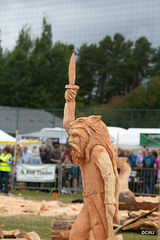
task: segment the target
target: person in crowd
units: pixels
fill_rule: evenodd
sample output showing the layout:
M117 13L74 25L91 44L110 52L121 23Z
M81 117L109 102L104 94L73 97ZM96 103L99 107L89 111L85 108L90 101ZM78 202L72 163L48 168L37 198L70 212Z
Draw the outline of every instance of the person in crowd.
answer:
M56 184L58 187L58 182L59 170L59 166L61 162L61 152L60 145L61 144L58 143L54 144L54 149L51 155L50 163L55 164L56 166Z
M147 153L146 149L143 149L142 152L140 150L136 159L136 166L140 168L142 167L143 158L147 155Z
M50 145L46 145L42 144L40 148L40 157L42 161L42 164L49 164L53 163L51 161L52 150ZM51 184L47 183L44 183L44 187L47 188L47 187L51 187Z
M40 156L39 149L38 148L34 148L33 152L33 156L30 158L28 163L31 164L42 164L42 162ZM30 182L29 185L31 188L39 188L40 187L40 183L38 182Z
M50 145L46 145L45 149L46 150L42 152L43 147L41 148L41 152L40 153L41 159L44 164L50 164L51 162L51 156L52 154Z
M14 156L14 152L15 146L13 145L8 146L10 147L10 152L12 155L13 156Z
M70 158L66 155L63 161L63 165L62 163L63 169L63 179L65 183L65 187L68 188L72 187L71 186L72 174L72 167L68 165L72 164L71 163L71 162ZM71 191L69 191L67 192L71 194Z
M22 147L21 146L17 146L16 155L16 159L15 161L18 165L18 163L22 163Z
M33 155L32 151L28 149L29 148L25 145L24 145L22 153L22 163L23 163L27 164L29 161L29 160Z
M74 165L73 170L73 176L72 174L73 183L72 181L74 190L73 194L77 194L77 189L76 191L79 182L80 185L79 181L80 173L80 168L78 165L77 169Z
M77 191L76 191L78 183L80 172L80 168L78 165L77 169L75 166L72 166L72 173L71 171L72 177L72 186L74 189L74 190L73 194L77 194ZM66 144L66 149L63 154L62 156L62 160L63 164L64 162L65 157L68 157L70 161L71 165L72 163L71 149L69 145L70 144Z
M33 156L30 157L28 163L31 164L42 164L42 162L40 156L39 149L35 148L33 151Z
M125 157L125 153L119 146L118 149L118 157ZM117 168L118 174L120 174L120 170L121 169Z
M29 147L25 145L23 146L22 157L22 163L24 164L28 164L29 162L29 160L33 155L32 151L27 148ZM26 182L26 186L29 187L30 187L30 182Z
M39 152L40 150L40 157L42 161L42 163L45 163L46 147L43 143L40 147Z
M134 153L133 155L133 150L131 149L126 149L125 152L125 156L128 158L127 161L131 168L131 172L128 182L129 180L129 189L134 192L135 190L135 185L136 187L135 182L135 178L137 174L137 173L134 168L133 170L132 168L136 167L136 159L137 157Z
M157 152L159 163L160 161L160 148L158 148Z
M137 157L134 153L133 155L133 150L132 149L128 149L128 163L130 164L131 168L134 167L136 167L136 161Z
M142 165L143 159L147 154L147 150L144 148L142 151L140 150L137 157L136 161L136 165L137 169L136 168L137 176L136 174L137 181L138 182L134 184L136 185L137 183L137 187L140 189L143 189L143 170L141 169L143 164Z
M67 155L68 157L72 163L71 149L69 145L70 144L66 144L65 146L65 150L62 155L62 163Z
M152 151L152 155L155 159L156 167L158 170L156 170L154 174L154 180L155 178L154 183L155 184L157 184L158 172L158 171L160 167L158 156L157 152L154 150Z
M155 159L152 155L152 152L149 148L148 153L148 155L147 155L143 158L142 167L146 169L143 172L143 189L144 193L147 193L147 188L149 188L149 193L152 194L153 194L154 186L154 169L156 169L156 164Z
M11 153L10 152L10 148L11 147L8 146L4 147L3 152L3 153L0 154L0 193L2 194L6 194L10 195L10 194L8 190L9 176L10 171L11 173L11 166L13 162L13 158ZM3 180L4 182L4 189L3 186Z
M118 149L118 157L125 157L125 153L119 146Z
M51 162L55 164L60 163L61 159L60 161L61 158L60 145L61 144L55 144L54 147L54 149L52 153L51 157L50 161L51 159Z

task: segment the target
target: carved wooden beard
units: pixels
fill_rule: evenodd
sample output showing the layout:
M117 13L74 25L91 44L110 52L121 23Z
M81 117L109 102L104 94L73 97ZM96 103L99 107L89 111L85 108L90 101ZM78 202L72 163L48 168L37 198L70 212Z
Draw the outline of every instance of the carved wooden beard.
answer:
M78 165L82 165L81 164L84 160L84 148L85 150L84 145L84 143L81 142L80 145L75 145L75 143L73 147L72 144L70 144L71 150L72 159L73 163L75 166L76 167L78 167Z
M70 145L71 149L71 152L73 164L76 166L74 167L79 167L77 166L81 164L83 159L81 155L82 155L79 150L77 146L76 148L71 146Z
M85 162L85 149L88 144L88 135L85 129L84 129L80 127L74 128L70 128L70 134L69 141L68 141L71 148L71 152L73 164L76 166L74 167L78 167L78 165L81 165L84 160Z

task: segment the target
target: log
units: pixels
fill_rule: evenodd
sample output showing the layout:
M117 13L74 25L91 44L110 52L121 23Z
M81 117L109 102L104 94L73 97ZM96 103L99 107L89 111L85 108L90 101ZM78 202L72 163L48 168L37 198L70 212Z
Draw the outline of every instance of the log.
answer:
M16 237L20 232L17 228L16 230L8 231L6 231L2 230L4 237L5 238L16 238Z
M69 238L69 233L71 229L74 222L73 220L53 220L51 226L51 240L68 240ZM87 236L86 240L89 240L89 234L88 237Z
M20 233L16 235L16 237L21 239L24 238L25 238L25 234L27 233L23 232L20 232Z
M147 213L150 211L148 210L141 210L137 211L129 212L128 215L134 218L142 215L143 214ZM159 215L159 213L157 212L153 212L153 214L152 212L148 218L151 217L158 217Z
M117 233L118 232L128 225L132 223L136 222L140 219L147 216L158 209L160 207L158 206L156 207L150 211L144 214L142 214L142 215L135 218L130 221L128 221L116 229L115 228L114 233Z
M137 231L138 232L142 231L143 230L152 231L156 231L158 229L158 225L156 223L149 221L140 220L138 221L128 225L121 229L123 230L123 231L132 229L133 230Z
M4 238L4 240L11 240L15 239L20 240L28 240L25 238Z
M4 237L3 231L2 230L0 226L0 239L3 239Z
M147 202L134 202L130 203L124 202L119 202L119 210L130 210L134 211L143 210L151 210L159 205L158 201L157 203Z
M34 232L25 233L25 238L28 240L40 240L40 237L39 236L36 232L32 231Z

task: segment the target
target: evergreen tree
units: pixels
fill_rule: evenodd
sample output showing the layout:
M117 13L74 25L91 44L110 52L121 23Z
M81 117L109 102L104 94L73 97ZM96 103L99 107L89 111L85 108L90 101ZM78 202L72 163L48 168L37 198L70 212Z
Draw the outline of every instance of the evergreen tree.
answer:
M87 44L83 44L78 50L77 67L77 75L76 82L80 87L81 90L79 91L78 98L78 102L81 103L89 105L91 104L95 94L96 89L95 89L97 78L97 46L92 44L93 45L87 46Z

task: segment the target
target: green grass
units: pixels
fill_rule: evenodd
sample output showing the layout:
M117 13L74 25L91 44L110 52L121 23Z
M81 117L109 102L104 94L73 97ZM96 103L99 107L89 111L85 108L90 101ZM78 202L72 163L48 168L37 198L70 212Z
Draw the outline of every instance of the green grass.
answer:
M46 217L31 215L18 215L16 216L0 217L0 227L2 227L2 230L6 230L10 231L13 230L18 229L22 232L30 232L34 231L39 235L41 239L48 240L52 239L51 238L51 224L54 219L58 219L59 218L50 217ZM140 233L126 232L122 232L124 233L118 233L123 235L123 239L126 240L156 240L158 236L154 235L144 235Z
M140 233L128 232L122 232L124 233L119 233L123 235L123 240L157 240L157 235L144 235Z
M22 232L28 232L35 231L39 235L41 239L48 240L52 239L51 238L51 224L54 219L58 219L58 217L39 216L30 214L29 215L25 214L26 215L6 216L0 216L0 227L2 227L2 230L6 230L10 231L13 230L18 229ZM54 200L53 195L46 192L40 192L25 190L17 190L12 192L13 195L22 197L27 200L40 201L44 200L47 201L52 201ZM144 235L140 233L126 232L122 232L124 233L118 233L123 235L123 239L126 240L156 240L158 236L154 235ZM55 199L64 203L71 203L71 201L77 199L81 199L83 198L82 193L78 193L77 195L60 195ZM66 219L66 216L63 217Z
M21 233L22 232L30 232L34 231L39 235L41 239L48 240L52 239L51 238L51 223L54 218L52 217L46 217L31 215L18 215L14 216L0 217L0 225L2 228L2 230L6 230L10 231L12 230L19 229Z
M19 215L15 216L0 217L0 225L2 228L2 230L9 230L7 231L18 229L22 232L29 232L34 231L39 235L41 239L48 240L52 239L51 238L51 224L54 219L58 219L57 218L51 217L47 217L31 215ZM124 233L118 233L123 235L123 239L126 240L156 240L158 236L154 235L143 235L140 233L126 232L122 232Z
M65 195L60 194L59 193L57 198L55 198L53 197L51 192L51 195L50 192L41 192L37 191L23 190L17 190L15 191L11 191L11 193L15 196L22 197L26 200L39 201L43 201L43 200L47 201L51 201L55 200L60 201L64 203L71 203L72 201L73 200L78 199L82 199L83 197L82 192L80 192L75 195L63 194Z

